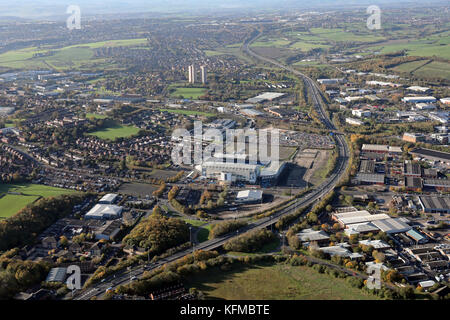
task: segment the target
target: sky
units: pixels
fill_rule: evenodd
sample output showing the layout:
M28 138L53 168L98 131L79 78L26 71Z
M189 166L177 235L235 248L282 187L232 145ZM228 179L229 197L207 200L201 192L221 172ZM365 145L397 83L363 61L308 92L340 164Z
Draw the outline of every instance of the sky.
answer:
M224 12L235 10L264 10L290 8L337 7L344 4L346 7L354 5L359 7L365 4L369 5L378 4L406 3L410 2L423 4L429 2L442 2L446 0L426 0L422 1L412 0L17 0L0 0L0 17L11 16L25 18L42 18L66 15L66 10L69 5L79 5L83 14L107 14L145 12L178 13Z

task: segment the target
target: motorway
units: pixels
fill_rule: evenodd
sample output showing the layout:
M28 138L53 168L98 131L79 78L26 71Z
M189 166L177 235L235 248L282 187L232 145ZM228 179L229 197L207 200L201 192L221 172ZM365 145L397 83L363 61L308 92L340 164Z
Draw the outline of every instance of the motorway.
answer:
M294 212L300 207L307 206L319 201L324 196L334 189L347 169L349 157L349 150L345 139L342 135L336 134L336 141L339 154L337 164L330 176L320 185L314 190L302 197L293 200L288 206L268 217L261 219L246 226L235 232L210 240L206 241L195 246L195 250L214 250L219 248L228 240L250 230L255 230L269 227L278 221L281 217ZM172 262L191 253L193 248L176 253L169 257L160 260L152 264L137 266L128 271L122 271L115 274L87 289L81 290L74 295L74 300L86 300L96 297L102 296L108 288L114 288L132 281L131 279L138 278L143 274L145 270L151 270L159 267L167 263ZM336 129L330 120L327 116L323 107L323 100L321 96L320 91L313 80L298 71L283 65L272 59L261 56L250 50L249 46L259 35L245 42L242 48L245 52L255 58L271 64L291 72L302 79L305 83L314 100L315 107L325 126L330 130Z

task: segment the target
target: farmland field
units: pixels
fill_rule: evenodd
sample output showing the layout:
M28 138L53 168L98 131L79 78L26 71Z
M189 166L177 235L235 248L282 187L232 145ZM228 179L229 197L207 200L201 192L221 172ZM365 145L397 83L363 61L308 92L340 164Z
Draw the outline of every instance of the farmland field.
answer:
M60 48L52 48L51 46L39 47L32 47L10 51L0 54L0 66L21 69L51 68L63 70L77 68L88 68L93 66L94 64L107 62L105 59L95 58L93 49L104 47L131 46L145 45L148 39L126 39L124 40L113 40L73 45Z
M429 60L420 60L422 61L417 61L405 63L397 66L393 68L395 71L411 73L417 76L424 77L434 77L432 78L438 77L446 79L450 78L450 63L435 61L429 62L428 64Z
M0 218L7 218L15 214L25 207L29 204L32 203L41 197L47 197L58 196L64 194L76 193L76 191L48 186L32 184L0 184L0 195L4 195L0 199Z
M400 72L404 72L409 73L421 67L425 64L429 62L429 60L418 60L420 61L416 61L404 63L394 67L393 69L396 71Z
M449 37L437 38L430 37L417 40L403 40L400 42L379 44L371 48L373 50L378 52L382 54L391 53L406 50L409 56L413 56L430 57L435 56L446 59L450 59L450 50Z
M223 271L219 269L212 269L200 274L198 274L190 278L187 284L191 287L195 287L205 293L207 299L246 300L266 300L270 299L293 300L309 300L313 299L324 300L373 300L377 298L357 288L352 287L345 279L338 279L326 274L321 274L309 267L299 266L294 267L286 265L277 264L275 265L255 265L248 268L242 266L236 267L230 271Z
M446 79L450 79L450 65L449 63L434 61L424 66L415 71L414 74L418 76L429 77L438 77Z

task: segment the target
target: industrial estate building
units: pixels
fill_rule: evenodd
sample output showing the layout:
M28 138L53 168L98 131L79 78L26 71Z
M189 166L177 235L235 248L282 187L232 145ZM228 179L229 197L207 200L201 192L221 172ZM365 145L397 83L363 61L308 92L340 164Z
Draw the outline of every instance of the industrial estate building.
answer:
M97 204L85 215L85 219L91 219L106 220L117 219L121 217L121 215L123 208L119 206L110 204L99 204L101 203Z
M238 192L235 201L238 203L248 204L253 203L260 203L262 202L263 192L262 190L244 190Z

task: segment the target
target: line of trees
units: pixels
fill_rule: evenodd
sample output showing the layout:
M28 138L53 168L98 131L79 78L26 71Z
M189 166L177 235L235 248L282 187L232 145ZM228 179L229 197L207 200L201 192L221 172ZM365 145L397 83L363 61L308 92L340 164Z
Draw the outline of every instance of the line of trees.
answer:
M218 223L213 226L210 232L210 238L216 238L220 236L237 230L247 225L247 222L243 221L226 221L224 222Z
M82 202L86 195L84 194L75 194L73 195L62 195L57 197L43 198L21 210L19 213L5 220L0 221L0 250L2 251L10 249L14 247L20 247L30 243L42 232L58 220L71 214L74 206Z
M243 234L238 237L230 239L223 245L224 249L228 251L247 252L255 252L263 248L267 244L272 242L276 239L276 235L272 232L266 229L261 229L248 232Z

